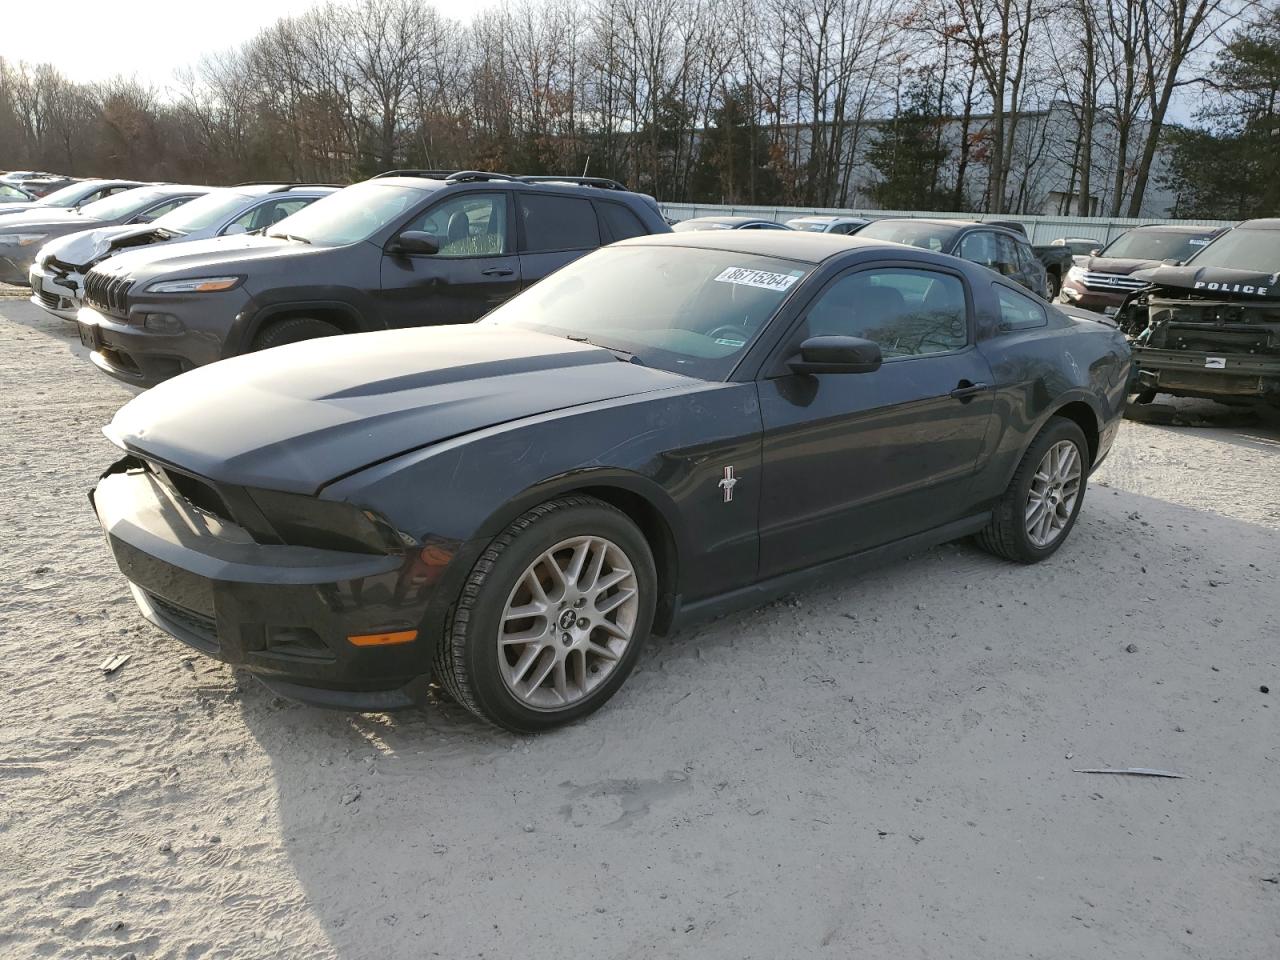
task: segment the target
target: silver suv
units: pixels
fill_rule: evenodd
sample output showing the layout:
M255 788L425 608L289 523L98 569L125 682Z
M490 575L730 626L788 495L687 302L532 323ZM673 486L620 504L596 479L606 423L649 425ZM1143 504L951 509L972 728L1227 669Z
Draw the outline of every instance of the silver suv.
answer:
M95 265L120 252L144 246L190 241L262 231L339 188L331 185L268 183L243 184L210 192L149 223L100 227L58 238L40 249L28 273L33 293L31 301L62 319L74 321L79 310L84 276Z

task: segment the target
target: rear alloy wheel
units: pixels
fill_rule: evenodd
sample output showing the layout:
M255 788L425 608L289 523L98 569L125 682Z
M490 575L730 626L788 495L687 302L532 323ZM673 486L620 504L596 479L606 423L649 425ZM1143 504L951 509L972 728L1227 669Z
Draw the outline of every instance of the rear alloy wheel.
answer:
M1061 292L1062 284L1061 278L1058 274L1050 273L1047 275L1048 295L1048 300L1052 302L1056 301Z
M343 332L339 327L325 321L309 317L292 317L268 323L254 338L251 349L256 351L317 338L338 335Z
M1082 466L1079 452L1071 440L1062 440L1051 446L1044 456L1032 477L1025 514L1027 537L1038 548L1047 548L1060 539L1074 514L1076 502L1081 492Z
M1026 451L1007 489L993 511L991 523L977 537L978 543L986 550L1007 559L1025 563L1035 563L1053 554L1064 542L1078 515L1086 489L1089 460L1088 444L1079 426L1067 418L1055 417L1050 420Z
M618 690L635 663L653 621L657 576L648 542L628 517L612 506L587 496L569 496L534 507L494 540L474 566L456 606L451 628L437 650L435 677L452 698L489 722L519 732L535 732L573 721L597 709Z

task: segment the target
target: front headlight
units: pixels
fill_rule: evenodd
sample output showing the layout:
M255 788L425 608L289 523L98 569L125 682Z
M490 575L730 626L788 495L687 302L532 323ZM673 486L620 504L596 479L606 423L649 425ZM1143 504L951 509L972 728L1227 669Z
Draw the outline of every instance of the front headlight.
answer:
M1087 272L1082 266L1073 266L1067 271L1066 279L1078 282L1082 282Z
M0 244L22 247L27 247L41 243L47 238L48 234L10 233L12 234L0 234Z
M233 276L229 277L206 277L153 283L145 289L150 293L163 293L216 292L230 289L240 283L241 277Z

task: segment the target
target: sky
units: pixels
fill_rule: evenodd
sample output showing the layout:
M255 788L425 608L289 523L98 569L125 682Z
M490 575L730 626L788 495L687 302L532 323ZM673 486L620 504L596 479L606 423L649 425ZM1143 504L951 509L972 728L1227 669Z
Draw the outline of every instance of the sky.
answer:
M319 0L102 0L57 0L57 18L46 20L29 7L23 17L32 27L26 30L11 30L12 23L0 26L0 57L13 61L53 63L63 74L79 82L99 81L121 73L161 88L172 81L175 69L195 65L203 55L238 46L281 17L295 15L317 5ZM468 20L483 9L497 5L498 0L436 0L438 10L456 19Z

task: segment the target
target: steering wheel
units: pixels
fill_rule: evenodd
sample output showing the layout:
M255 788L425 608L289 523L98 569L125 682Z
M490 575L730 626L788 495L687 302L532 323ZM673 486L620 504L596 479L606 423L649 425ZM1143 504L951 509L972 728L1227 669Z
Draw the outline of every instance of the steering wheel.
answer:
M742 328L730 324L726 324L717 327L708 332L706 335L709 339L715 340L720 339L720 335L725 334L729 334L733 339L738 340L745 344L747 338L746 333Z

